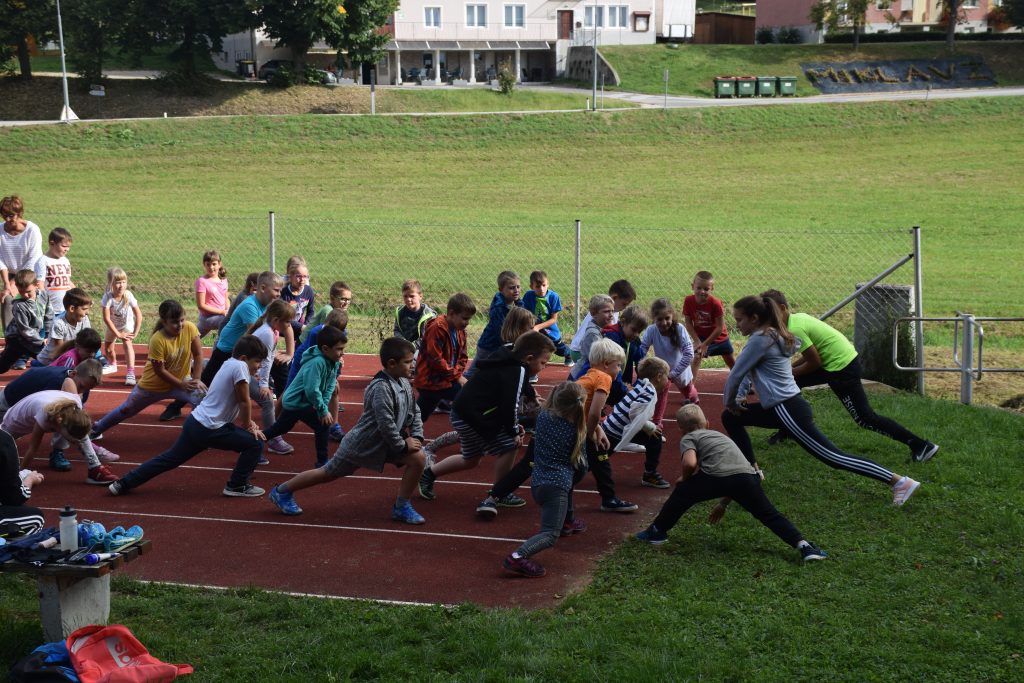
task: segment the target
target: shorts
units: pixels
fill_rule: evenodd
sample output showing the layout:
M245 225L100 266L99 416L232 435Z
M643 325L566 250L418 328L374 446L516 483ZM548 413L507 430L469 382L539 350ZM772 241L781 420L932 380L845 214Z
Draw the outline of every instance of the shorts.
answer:
M450 415L451 424L458 433L463 459L471 459L486 455L500 455L516 449L515 437L503 433L490 440L486 439L479 434L453 411Z
M707 350L707 357L727 355L734 355L734 350L731 342L728 338L723 341L710 344Z

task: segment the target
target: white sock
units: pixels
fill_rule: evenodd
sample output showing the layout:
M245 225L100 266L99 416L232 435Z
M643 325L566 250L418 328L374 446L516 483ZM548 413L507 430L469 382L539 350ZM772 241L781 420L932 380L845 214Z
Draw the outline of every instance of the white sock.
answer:
M521 559L522 557L518 551L516 551L512 553L513 560L514 559Z

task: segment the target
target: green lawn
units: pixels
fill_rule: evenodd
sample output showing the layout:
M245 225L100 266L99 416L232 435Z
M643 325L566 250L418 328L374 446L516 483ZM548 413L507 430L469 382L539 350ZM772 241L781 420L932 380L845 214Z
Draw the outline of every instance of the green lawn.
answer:
M620 90L660 94L664 92L663 69L670 71L669 94L692 96L713 96L713 77L722 75L799 76L797 95L820 94L802 75L801 62L839 62L865 60L929 59L949 56L942 43L913 43L908 44L863 44L857 53L848 45L680 45L676 48L665 45L601 47L601 52L617 71L621 80ZM1024 84L1024 42L962 42L957 43L956 54L981 56L994 72L1000 86Z
M1024 437L1024 418L1005 412L895 395L873 397L874 406L943 444L935 461L908 466L903 450L880 436L856 428L831 394L811 396L819 424L836 442L922 480L923 488L901 509L892 508L885 485L829 469L790 444L768 448L764 429L754 438L767 474L766 490L778 507L831 558L803 567L793 552L734 505L720 527L706 525L707 503L692 510L672 533L669 544L655 548L628 541L608 553L589 587L553 608L531 612L462 605L454 607L408 607L291 597L245 589L223 593L114 580L111 621L127 624L153 654L166 661L195 664L194 682L219 681L747 681L768 682L792 680L1010 682L1024 679L1024 470L1019 449ZM2 575L0 661L11 662L42 642L34 583L22 577ZM648 510L635 518L638 531L646 523ZM273 561L288 561L286 548Z

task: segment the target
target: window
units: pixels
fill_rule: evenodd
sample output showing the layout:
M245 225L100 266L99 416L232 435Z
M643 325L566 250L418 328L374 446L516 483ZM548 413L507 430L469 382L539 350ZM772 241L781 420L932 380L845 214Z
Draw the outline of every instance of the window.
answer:
M876 0L876 8L879 10L887 10L891 8L891 0Z
M628 5L611 5L607 7L608 27L624 29L628 27Z
M633 28L634 32L646 32L649 30L650 14L647 12L636 12L634 15L634 24Z
M472 4L466 6L466 25L469 27L487 27L487 6L482 4Z
M441 7L424 7L424 25L429 28L440 28L441 24Z
M596 26L599 28L604 27L604 6L587 6L585 9L585 14L584 25L588 28L593 28L595 25L595 11L596 13Z
M507 28L521 28L525 27L525 5L504 5L504 26Z

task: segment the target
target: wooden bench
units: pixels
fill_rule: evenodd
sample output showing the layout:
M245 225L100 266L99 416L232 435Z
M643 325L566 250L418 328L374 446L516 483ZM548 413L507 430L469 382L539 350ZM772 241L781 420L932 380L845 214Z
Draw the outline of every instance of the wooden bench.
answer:
M0 571L33 575L37 577L39 596L41 620L45 642L63 641L74 630L90 624L106 624L109 618L110 606L110 574L115 570L145 554L151 550L152 542L147 539L127 548L116 557L94 565L53 563L38 566L13 560L0 564Z

